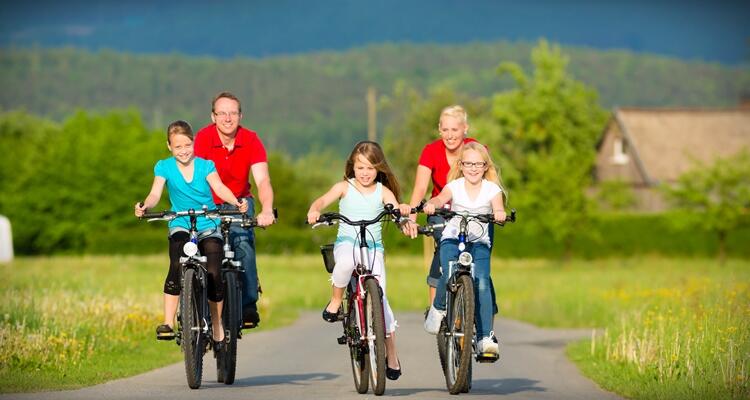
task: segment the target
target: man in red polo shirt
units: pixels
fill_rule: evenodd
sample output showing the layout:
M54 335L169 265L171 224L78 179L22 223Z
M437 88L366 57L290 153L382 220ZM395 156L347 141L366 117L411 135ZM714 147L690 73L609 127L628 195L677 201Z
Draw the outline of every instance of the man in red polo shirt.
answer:
M203 128L196 134L194 150L196 156L213 161L221 179L237 198L245 198L249 206L246 214L254 217L254 203L250 189L249 176L251 172L256 185L261 211L257 216L258 225L264 227L274 223L273 206L273 191L269 174L265 148L255 132L240 126L242 116L240 100L230 92L221 92L213 99L211 119L213 123ZM245 270L243 297L243 321L246 328L256 327L260 320L256 305L258 298L258 281L255 251L254 232L232 225L230 237L236 258L240 260ZM214 201L221 209L236 209L236 207L223 203L214 193Z

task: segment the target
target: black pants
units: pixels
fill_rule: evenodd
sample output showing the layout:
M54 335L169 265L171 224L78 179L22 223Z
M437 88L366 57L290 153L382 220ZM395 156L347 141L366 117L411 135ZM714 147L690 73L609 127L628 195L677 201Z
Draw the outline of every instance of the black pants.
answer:
M216 302L222 301L224 296L223 287L224 287L220 270L220 266L223 255L222 240L214 237L210 237L200 240L198 245L201 254L207 257L207 288L208 300ZM169 254L170 260L169 271L165 280L164 287L164 293L172 295L180 295L180 285L181 271L179 258L186 256L183 251L183 245L189 241L189 233L182 231L178 231L169 237Z

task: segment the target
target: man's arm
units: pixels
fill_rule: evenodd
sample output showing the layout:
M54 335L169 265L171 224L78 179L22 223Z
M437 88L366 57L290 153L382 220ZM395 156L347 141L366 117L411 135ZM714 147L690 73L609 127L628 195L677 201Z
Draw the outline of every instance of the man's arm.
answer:
M257 218L258 226L267 226L274 223L273 208L273 191L267 162L260 162L252 165L251 168L252 175L258 191L258 199L261 205L261 211Z

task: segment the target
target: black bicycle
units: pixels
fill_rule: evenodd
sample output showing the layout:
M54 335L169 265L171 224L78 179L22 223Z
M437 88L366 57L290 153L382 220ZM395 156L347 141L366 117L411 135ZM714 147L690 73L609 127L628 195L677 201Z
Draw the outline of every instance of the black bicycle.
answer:
M476 340L475 311L475 290L472 270L474 266L472 254L465 249L468 238L468 226L471 221L490 223L502 226L507 222L516 222L516 211L512 209L505 221L495 221L493 214L475 214L456 212L442 209L435 212L447 221L455 217L460 218L458 240L458 248L460 252L456 260L451 261L442 273L447 274L446 289L446 315L437 334L437 344L439 356L449 392L455 394L469 391L471 387L472 374L471 355L475 354L477 362L496 362L500 355L493 353L482 353L478 348ZM418 233L430 236L436 228L444 228L445 222L418 227Z
M206 217L219 220L224 241L223 247L224 255L222 262L221 272L224 285L225 298L222 313L222 321L225 332L225 338L223 348L219 351L214 352L217 364L217 381L229 385L233 384L235 378L237 354L237 340L241 339L243 323L242 316L242 285L241 274L245 271L240 261L234 259L235 253L231 247L230 234L231 224L236 223L243 229L251 229L258 226L256 218L250 217L237 210L221 210L220 215L210 211ZM274 219L278 218L277 210L273 209Z
M206 267L207 259L199 253L198 242L197 217L203 215L228 215L237 214L236 210L209 210L205 207L199 210L148 212L141 216L149 221L169 221L181 217L188 217L190 221L189 240L183 247L184 257L180 257L181 275L181 287L177 317L176 343L180 346L184 355L185 369L188 386L192 389L198 389L202 383L203 356L211 345L212 329L207 293L207 271Z
M332 225L339 221L359 228L359 245L360 257L353 270L351 280L347 288L338 314L343 323L343 335L337 339L338 344L349 346L351 363L355 388L361 394L367 393L370 384L375 395L382 395L385 390L386 355L385 342L385 324L382 297L383 293L378 281L378 276L372 274L372 261L368 255L367 234L366 227L379 222L385 217L390 216L399 222L401 218L400 212L389 204L374 218L370 220L351 221L345 216L335 212L321 214L313 228L322 225ZM333 271L333 245L326 245L321 247L326 268L329 273Z

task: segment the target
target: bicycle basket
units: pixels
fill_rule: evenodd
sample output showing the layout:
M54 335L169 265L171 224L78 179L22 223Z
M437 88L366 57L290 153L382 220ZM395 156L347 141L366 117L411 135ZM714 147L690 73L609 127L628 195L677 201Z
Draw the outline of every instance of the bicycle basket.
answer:
M320 248L326 270L328 273L332 273L335 263L333 254L334 244L327 244L320 246Z

